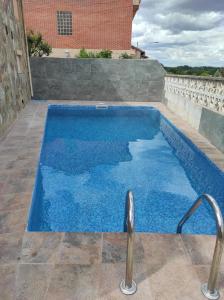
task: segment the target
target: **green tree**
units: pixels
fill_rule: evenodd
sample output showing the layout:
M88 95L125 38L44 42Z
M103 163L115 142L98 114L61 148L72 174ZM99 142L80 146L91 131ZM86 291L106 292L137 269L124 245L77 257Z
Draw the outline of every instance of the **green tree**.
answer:
M211 76L209 72L208 71L204 71L200 73L199 76Z
M43 40L42 35L41 33L34 33L32 30L28 32L27 36L28 48L29 56L37 56L41 57L44 55L49 56L49 55L52 51L52 47L49 45L47 41Z

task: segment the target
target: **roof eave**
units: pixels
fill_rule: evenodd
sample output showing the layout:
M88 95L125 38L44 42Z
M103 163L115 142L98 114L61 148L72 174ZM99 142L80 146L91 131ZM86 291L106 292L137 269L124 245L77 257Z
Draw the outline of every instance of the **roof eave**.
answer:
M139 8L141 1L142 0L133 0L133 19L135 15Z

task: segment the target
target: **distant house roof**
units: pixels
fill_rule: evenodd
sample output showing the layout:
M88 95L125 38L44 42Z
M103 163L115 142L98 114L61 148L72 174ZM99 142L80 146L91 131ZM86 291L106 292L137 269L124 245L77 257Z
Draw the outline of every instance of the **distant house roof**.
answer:
M139 8L139 6L141 2L141 0L133 0L133 19L136 13Z
M148 56L146 56L145 51L139 48L132 45L131 48L135 50L135 51L140 53L141 58L148 58Z

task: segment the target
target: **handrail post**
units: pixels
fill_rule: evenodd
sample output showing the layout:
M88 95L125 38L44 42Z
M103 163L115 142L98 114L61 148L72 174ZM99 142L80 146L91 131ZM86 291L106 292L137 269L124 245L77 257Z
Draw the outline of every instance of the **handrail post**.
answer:
M209 203L215 214L217 231L216 240L212 263L209 276L208 283L202 284L201 289L202 292L205 297L211 300L216 300L220 298L220 294L217 288L217 281L221 260L223 250L224 236L224 231L223 218L221 212L217 203L214 198L207 194L203 194L198 198L192 206L187 212L181 220L178 225L177 229L177 233L182 233L182 227L186 221L190 218L195 211L200 205L204 199Z
M126 267L126 274L125 279L122 280L120 284L120 288L122 293L126 295L130 295L134 294L137 290L137 286L135 282L134 280L133 282L133 255L134 235L134 202L133 195L131 191L128 191L126 197L127 217L126 223L127 227L127 246Z

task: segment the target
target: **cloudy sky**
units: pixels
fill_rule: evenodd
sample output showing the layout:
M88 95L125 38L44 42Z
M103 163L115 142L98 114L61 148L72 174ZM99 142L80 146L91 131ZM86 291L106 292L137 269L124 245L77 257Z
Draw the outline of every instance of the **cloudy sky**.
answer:
M193 66L200 66L204 65L217 66L224 66L224 0L142 0L141 6L135 17L133 27L133 45L137 45L146 51L149 56L157 59L167 66L174 66L187 64Z

